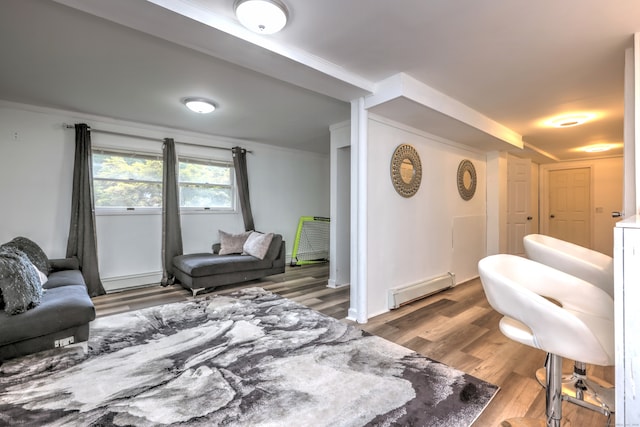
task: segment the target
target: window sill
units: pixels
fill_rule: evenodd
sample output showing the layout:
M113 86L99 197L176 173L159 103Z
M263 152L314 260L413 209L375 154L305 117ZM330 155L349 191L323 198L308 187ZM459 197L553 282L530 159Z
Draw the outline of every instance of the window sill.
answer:
M162 214L162 209L158 208L134 208L130 209L122 208L98 208L94 211L96 216L117 216L140 215L149 215L158 216ZM235 209L199 208L181 208L180 213L181 215L204 214L235 214L239 212Z
M123 208L95 208L95 216L116 216L139 215L161 215L163 211L159 208L129 208L131 209Z
M181 208L180 212L182 216L183 215L200 214L234 214L238 212L237 210L230 208L225 209L223 208Z

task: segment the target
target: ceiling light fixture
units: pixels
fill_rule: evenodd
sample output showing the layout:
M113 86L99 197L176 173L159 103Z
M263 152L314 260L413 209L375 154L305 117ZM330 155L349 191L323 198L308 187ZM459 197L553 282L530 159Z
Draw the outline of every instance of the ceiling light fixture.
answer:
M186 98L183 102L185 106L194 112L202 114L206 114L210 113L214 111L216 107L212 102L206 99L202 98Z
M548 125L553 127L560 128L572 127L580 125L595 118L595 114L589 113L580 113L576 114L573 114L555 117L547 121Z
M613 148L613 144L596 144L583 148L583 151L590 153L594 153L608 151Z
M234 6L235 14L242 25L254 32L261 34L272 34L278 32L286 25L288 17L288 12L286 6L277 0L236 0Z

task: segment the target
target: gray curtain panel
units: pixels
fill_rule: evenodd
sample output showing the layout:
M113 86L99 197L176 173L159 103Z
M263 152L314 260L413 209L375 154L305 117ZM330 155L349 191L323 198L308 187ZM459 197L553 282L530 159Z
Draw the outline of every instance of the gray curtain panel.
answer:
M171 284L175 281L172 262L174 257L183 254L183 248L181 228L178 177L178 164L174 140L170 138L165 138L163 148L163 182L162 235L162 252L163 274L161 285L166 286Z
M89 295L94 296L102 295L106 293L99 276L96 237L95 216L93 194L91 143L90 131L86 124L75 124L75 155L73 177L73 187L70 225L66 256L70 257L77 256L80 268L85 280Z
M241 207L245 228L246 231L255 230L250 201L248 181L248 176L246 160L246 150L240 147L233 147L232 150L236 179Z

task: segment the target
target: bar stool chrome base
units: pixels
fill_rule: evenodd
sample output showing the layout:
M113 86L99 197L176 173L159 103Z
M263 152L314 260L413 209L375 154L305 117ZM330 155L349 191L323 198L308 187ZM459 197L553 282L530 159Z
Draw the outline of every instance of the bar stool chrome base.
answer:
M545 383L545 400L546 398L545 412L546 420L526 418L512 418L505 420L500 423L500 427L561 427L562 405L563 396L561 395L562 373L562 359L560 356L548 353L545 365L545 378L549 379L548 383Z
M584 367L580 367L582 362L576 362L574 370L571 374L562 376L562 396L564 400L580 406L600 413L607 416L615 412L615 387L612 385L602 380L594 378L588 378L579 371L586 372ZM544 388L546 385L546 370L544 367L536 370L536 379Z

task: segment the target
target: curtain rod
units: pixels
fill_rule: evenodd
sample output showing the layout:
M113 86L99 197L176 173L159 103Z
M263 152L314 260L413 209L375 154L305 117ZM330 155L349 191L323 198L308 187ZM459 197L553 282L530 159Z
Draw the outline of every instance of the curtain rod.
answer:
M144 136L132 134L123 133L119 132L94 129L88 126L88 130L92 132L127 137L131 137L144 140L159 142L164 142L164 140L162 139ZM185 142L175 141L176 144L191 146L202 147L223 150L232 150L231 148L215 146ZM75 125L63 123L63 127L67 129L75 129ZM246 149L246 152L252 154L252 151Z

